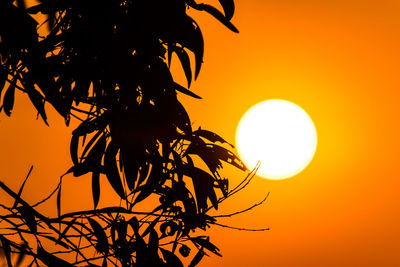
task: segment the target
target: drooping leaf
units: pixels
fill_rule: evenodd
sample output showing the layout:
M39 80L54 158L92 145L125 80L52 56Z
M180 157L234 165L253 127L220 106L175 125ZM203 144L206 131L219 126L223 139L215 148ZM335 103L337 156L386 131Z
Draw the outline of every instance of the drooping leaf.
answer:
M33 165L32 165L28 172L28 173L17 194L18 198L16 198L12 208L13 208L17 207L19 198L20 198L24 187L26 182L30 175L33 169Z
M81 161L86 157L86 155L90 148L92 148L91 152L92 151L93 151L91 157L95 156L96 160L100 155L100 154L104 153L105 145L105 136L102 131L98 131L90 140L86 145L80 157ZM92 147L92 146L96 140L98 140L97 145ZM102 139L98 137L102 135ZM90 158L90 156L87 157Z
M99 252L104 254L108 254L109 248L107 237L104 230L98 222L91 218L87 218L88 221L90 225L93 230L93 234L94 234L97 240L96 248Z
M108 145L107 149L105 154L104 161L106 176L110 184L113 188L116 193L123 199L126 199L126 195L123 186L118 169L116 161L116 157L119 149L116 143L112 140Z
M92 174L92 196L94 204L94 208L95 210L99 202L100 194L100 173L96 171L95 170Z
M161 248L160 249L161 251L164 259L168 265L169 266L179 267L183 267L184 266L179 258L173 253L165 249Z
M40 12L43 12L41 13L46 14L45 9L45 5L43 4L39 4L34 6L33 6L26 9L26 12L29 14L36 14Z
M14 79L9 85L9 86L5 93L3 101L3 107L4 111L7 116L11 116L11 112L13 109L14 105L15 93L16 79Z
M141 187L141 190L139 194L136 198L134 203L137 203L143 200L149 196L157 187L160 183L162 174L162 167L161 158L157 159L159 160L154 160L152 163L152 168L148 178L146 184Z
M75 136L73 133L70 143L70 154L73 164L75 165L79 164L78 155L78 148L80 135L75 134Z
M153 229L149 231L151 232L150 233L148 247L150 253L152 258L158 257L157 250L158 252L159 244L159 238L157 232Z
M194 97L194 98L201 99L201 97L195 94L189 90L178 84L174 82L173 83L173 87L178 91L187 95Z
M200 236L196 237L191 237L190 240L196 245L200 246L201 248L205 248L211 252L221 257L223 256L219 253L219 249L213 244L209 241L209 236L208 236L205 238L201 237L203 236Z
M198 208L200 213L201 212L207 209L207 198L209 198L213 206L217 211L218 207L218 202L213 186L214 182L214 178L210 174L196 167L191 167L185 164L184 170L184 174L192 178L195 191Z
M233 16L235 9L234 1L232 0L219 0L220 3L223 8L225 15L226 19L231 20Z
M189 89L191 84L192 78L192 73L190 65L190 60L188 55L184 49L179 48L175 47L173 51L176 53L180 61L186 77L188 83L188 87Z
M216 154L211 151L210 147L208 147L206 143L200 138L196 136L192 136L194 137L191 137L191 142L184 154L185 155L190 154L194 154L199 156L206 164L211 172L211 173L215 174L216 173L218 169L222 167L222 165L219 159Z
M230 22L230 19L229 19L222 14L219 10L212 6L205 4L199 4L192 7L198 10L203 10L210 14L218 20L228 28L232 31L236 33L239 33L238 29Z
M57 195L57 216L60 217L61 213L61 195L62 187L62 183L60 183L60 184Z
M203 248L201 248L197 253L190 263L188 267L193 267L197 265L201 260L204 256L205 254Z
M129 148L121 148L120 153L122 161L123 170L125 174L125 178L129 189L132 190L135 188L135 185L138 178L138 173L139 169L138 162L140 158L139 157L136 153Z
M229 144L232 148L234 147L233 145L229 143L220 136L215 133L212 132L207 130L204 130L200 128L199 129L193 132L193 134L204 138L212 142L216 142L225 143Z
M180 34L178 38L179 43L185 48L186 48L193 52L195 56L195 79L197 79L199 73L203 62L204 48L204 42L202 33L197 23L190 17L186 15L184 19L181 24Z
M1 93L5 85L8 74L6 70L2 67L4 66L0 66L0 96L1 94Z
M209 147L213 154L214 153L215 154L217 158L222 160L234 166L239 169L243 170L243 171L247 170L247 169L243 162L232 152L218 145L214 144L208 144L207 146Z

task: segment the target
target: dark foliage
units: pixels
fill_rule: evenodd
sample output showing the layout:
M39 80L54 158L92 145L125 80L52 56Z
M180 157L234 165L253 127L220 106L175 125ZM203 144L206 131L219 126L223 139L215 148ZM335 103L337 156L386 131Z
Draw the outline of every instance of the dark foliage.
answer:
M28 257L30 265L65 266L80 265L165 266L182 266L181 258L192 256L190 266L194 266L207 254L221 255L208 236L196 236L195 229L204 229L216 223L216 218L206 214L211 208L218 209L219 203L242 189L254 175L252 171L242 183L233 189L229 189L229 182L218 173L224 162L246 171L244 164L227 147L228 143L215 133L203 129L193 130L188 114L177 98L178 93L201 98L185 87L175 82L168 67L173 53L179 58L189 85L199 74L202 65L204 46L202 33L197 23L187 13L189 8L208 13L232 31L239 32L230 21L234 12L234 0L220 0L222 11L212 6L190 0L39 0L34 6L27 7L24 0L1 0L0 5L0 91L4 90L1 108L9 117L14 107L15 90L26 93L42 119L47 124L45 105L50 103L69 125L71 115L82 122L73 132L70 149L73 166L67 171L77 177L91 173L94 210L60 214L62 178L53 194L57 196L58 218L49 218L38 212L35 205L28 204L20 197L23 187L16 194L0 181L0 187L16 201L12 207L0 206L9 213L0 217L0 222L8 223L8 232L0 235L1 247L8 265L12 266L12 254L18 254L17 265ZM101 191L99 179L104 175L124 204L118 207L97 208ZM151 196L158 196L159 204L150 212L136 212L135 205ZM196 166L192 156L198 156L209 169L202 169ZM48 250L46 243L51 242L57 249ZM38 34L41 27L48 26L46 33ZM47 18L44 24L38 24L38 17ZM62 256L75 253L74 259ZM198 251L192 254L189 245ZM17 236L18 242L11 238Z

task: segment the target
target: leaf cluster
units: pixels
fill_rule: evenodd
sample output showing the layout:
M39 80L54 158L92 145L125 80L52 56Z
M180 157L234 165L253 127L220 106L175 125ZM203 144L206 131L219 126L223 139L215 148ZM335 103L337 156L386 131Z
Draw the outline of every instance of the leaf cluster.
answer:
M246 171L242 161L229 150L231 145L215 133L200 128L194 131L188 114L178 99L179 94L201 98L189 89L192 81L198 77L203 62L204 40L199 25L187 12L189 8L210 14L233 32L239 32L231 22L234 11L234 0L219 0L222 11L210 5L190 0L39 0L34 6L27 7L24 0L2 0L0 4L0 92L5 89L1 109L9 117L14 107L15 90L26 93L42 119L47 124L45 104L51 104L69 125L71 115L81 121L73 132L70 149L73 166L67 171L77 177L91 173L94 210L61 215L61 182L53 193L57 193L58 218L48 218L20 198L22 189L16 194L1 183L1 188L16 200L13 207L2 207L11 214L0 218L14 229L8 234L19 236L22 244L17 244L1 233L0 239L7 261L11 267L10 251L33 257L31 264L39 265L39 261L49 266L71 266L57 254L76 252L74 265L91 264L103 259L102 266L115 265L114 258L123 266L182 266L181 260L176 255L177 247L182 258L190 255L190 247L184 243L190 242L198 250L189 266L195 266L208 251L219 256L218 248L212 244L207 236L193 236L194 231L216 223L216 219L206 214L211 208L218 209L218 204L244 187L229 188L228 180L219 173L224 162ZM120 207L97 208L100 197L100 179L104 175L123 203ZM187 87L175 82L169 67L174 52L179 59L187 80ZM150 212L136 212L135 207L138 203L157 195L159 204ZM57 252L47 252L42 239L53 241L64 250ZM36 250L29 246L24 234L33 235L36 240ZM83 250L96 250L99 256L88 258ZM37 18L44 16L46 20L40 25ZM43 26L48 27L45 35L39 30ZM197 167L200 159L207 168Z

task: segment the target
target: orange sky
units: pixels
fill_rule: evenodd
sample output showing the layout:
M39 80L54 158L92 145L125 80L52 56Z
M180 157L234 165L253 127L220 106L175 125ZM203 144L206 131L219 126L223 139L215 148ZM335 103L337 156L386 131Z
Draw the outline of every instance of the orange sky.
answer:
M290 0L239 0L233 21L240 31L238 35L226 30L209 16L196 14L203 31L206 43L203 70L191 89L203 97L201 101L180 96L196 126L215 131L233 143L237 124L245 111L258 102L273 98L280 98L294 102L306 110L315 123L318 134L318 146L313 161L305 170L291 179L274 181L256 178L247 190L221 206L219 212L226 213L247 207L260 200L270 191L270 196L266 204L244 215L220 221L221 223L245 227L271 227L269 232L239 232L216 227L210 228L211 239L221 250L223 258L212 256L203 260L202 266L258 266L287 267L374 266L379 267L400 266L400 227L400 167L399 160L400 140L400 108L398 104L400 81L400 3L396 0L365 1L355 0L298 1ZM61 118L51 114L49 120L52 127L46 127L40 120L36 121L33 109L25 96L18 95L12 119L0 114L0 177L17 191L31 164L36 166L23 197L35 202L57 184L58 177L71 165L68 152L71 129L64 127ZM64 191L66 211L74 209L73 203L68 203L67 196L74 195L76 200L91 208L90 193L81 184L90 184L90 180L68 177ZM235 185L245 174L228 167L225 173ZM33 188L33 184L40 181L42 188Z

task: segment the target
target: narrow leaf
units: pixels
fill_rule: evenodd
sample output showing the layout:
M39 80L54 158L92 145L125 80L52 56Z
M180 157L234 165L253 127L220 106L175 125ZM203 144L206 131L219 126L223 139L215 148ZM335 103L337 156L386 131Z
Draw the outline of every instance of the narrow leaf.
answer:
M197 265L201 260L205 254L203 248L201 248L192 260L188 267L193 267Z
M218 10L215 8L209 5L205 4L199 4L200 10L204 10L205 11L213 16L228 28L232 31L236 33L239 33L238 29Z
M165 249L161 248L160 249L162 253L163 257L168 265L169 266L179 267L183 267L184 266L179 258L173 253Z
M195 98L200 99L202 98L189 90L178 84L174 82L173 81L173 85L176 90L187 95L194 97Z
M57 216L60 217L61 213L61 194L62 188L62 184L60 181L60 184L57 195Z
M4 96L3 103L3 105L4 111L7 116L11 116L11 112L13 109L14 105L15 93L16 79L14 79L9 86Z
M92 174L92 195L94 204L94 208L95 210L99 202L100 194L100 173L96 171L95 170Z
M177 55L180 61L186 77L188 84L188 88L190 87L192 79L192 73L190 65L190 60L188 55L184 49L176 48L175 47L174 51Z
M42 95L35 89L34 90L33 86L26 86L28 95L32 103L35 107L38 112L41 116L46 125L48 125L47 118L47 116L45 112L44 103L44 99Z
M89 218L87 218L87 219L91 226L94 232L93 233L97 239L96 249L101 253L107 254L109 250L109 246L106 235L103 228L102 228L100 224L93 219Z
M193 134L204 138L212 142L216 142L225 143L229 144L232 148L234 147L233 145L229 143L220 136L210 131L199 128L199 129L193 132Z
M17 196L18 194L18 198L15 198L15 200L14 204L12 208L13 208L17 207L18 201L21 196L22 192L26 182L30 175L33 169L33 165L32 165L24 181L19 190Z
M232 0L219 0L220 3L223 8L225 15L225 17L229 20L231 20L233 16L235 9L234 1Z
M119 149L116 143L112 140L109 144L106 151L104 160L106 176L110 184L113 188L116 193L123 199L126 199L126 195L124 191L123 185L119 174L117 165L116 160L116 156L118 152Z

